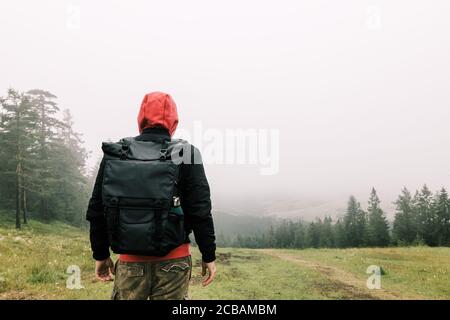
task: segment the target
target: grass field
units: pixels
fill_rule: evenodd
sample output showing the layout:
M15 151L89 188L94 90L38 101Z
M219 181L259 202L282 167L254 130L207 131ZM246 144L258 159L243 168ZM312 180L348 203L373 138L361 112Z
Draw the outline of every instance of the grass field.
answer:
M211 286L205 288L201 287L200 260L197 248L192 248L194 265L190 295L192 299L450 299L450 248L413 247L409 248L355 249L263 250L220 248L217 255L218 273L216 280ZM112 283L105 284L96 281L93 276L94 266L89 245L87 232L60 223L44 224L33 220L23 230L17 231L13 228L13 222L0 215L0 299L109 299ZM366 270L369 265L376 265L382 267L381 289L368 289L366 285L367 277ZM69 265L78 265L81 270L81 283L85 288L72 290L66 288L66 281L69 275L66 271Z

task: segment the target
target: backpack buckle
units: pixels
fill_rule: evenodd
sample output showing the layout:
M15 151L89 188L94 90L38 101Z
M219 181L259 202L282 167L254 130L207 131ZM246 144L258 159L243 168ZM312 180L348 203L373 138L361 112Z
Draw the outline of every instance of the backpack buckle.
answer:
M167 149L161 149L160 152L160 160L166 160L167 156Z
M173 202L172 206L175 207L179 207L181 204L180 197L176 196L173 197Z
M122 143L123 143L121 148L119 152L120 154L120 158L121 160L125 160L127 159L127 155L130 150L128 149L130 149L129 144L130 146L130 141L126 140L127 139L122 139Z
M167 141L164 139L161 140L162 145L160 151L160 160L165 160L167 159L167 155L169 146Z

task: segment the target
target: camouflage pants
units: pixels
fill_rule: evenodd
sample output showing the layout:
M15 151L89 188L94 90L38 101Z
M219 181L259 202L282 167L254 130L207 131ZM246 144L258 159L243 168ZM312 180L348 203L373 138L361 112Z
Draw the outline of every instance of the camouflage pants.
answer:
M127 262L117 261L115 268L115 277L114 286L111 299L116 300L178 300L187 299L188 287L191 276L192 264L191 256L187 257L157 262Z

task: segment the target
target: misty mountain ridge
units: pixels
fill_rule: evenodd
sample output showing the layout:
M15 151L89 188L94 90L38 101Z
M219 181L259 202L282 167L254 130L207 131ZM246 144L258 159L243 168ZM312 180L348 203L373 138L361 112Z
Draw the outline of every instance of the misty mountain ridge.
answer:
M335 198L327 200L316 197L304 197L298 198L289 196L268 198L263 196L248 196L244 197L231 197L226 200L218 199L213 201L213 205L214 211L238 217L243 216L248 216L269 218L273 219L280 218L296 220L313 221L317 218L322 218L329 216L335 219L343 216L346 212L348 197L344 197L340 199ZM394 204L390 201L382 202L382 207L389 220L393 219L395 212ZM363 209L366 209L367 198L362 198L357 200L359 200Z

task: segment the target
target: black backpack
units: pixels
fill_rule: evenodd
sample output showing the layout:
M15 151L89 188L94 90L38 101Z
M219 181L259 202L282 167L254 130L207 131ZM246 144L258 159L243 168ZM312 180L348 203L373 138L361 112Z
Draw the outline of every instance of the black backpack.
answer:
M177 184L179 180L180 165L171 160L173 152L179 152L187 143L182 140L138 141L131 137L122 139L115 143L103 143L102 148L104 155L105 163L102 186L102 193L108 232L111 249L116 253L158 256L164 256L173 249L185 242L184 216L180 206L177 190Z

